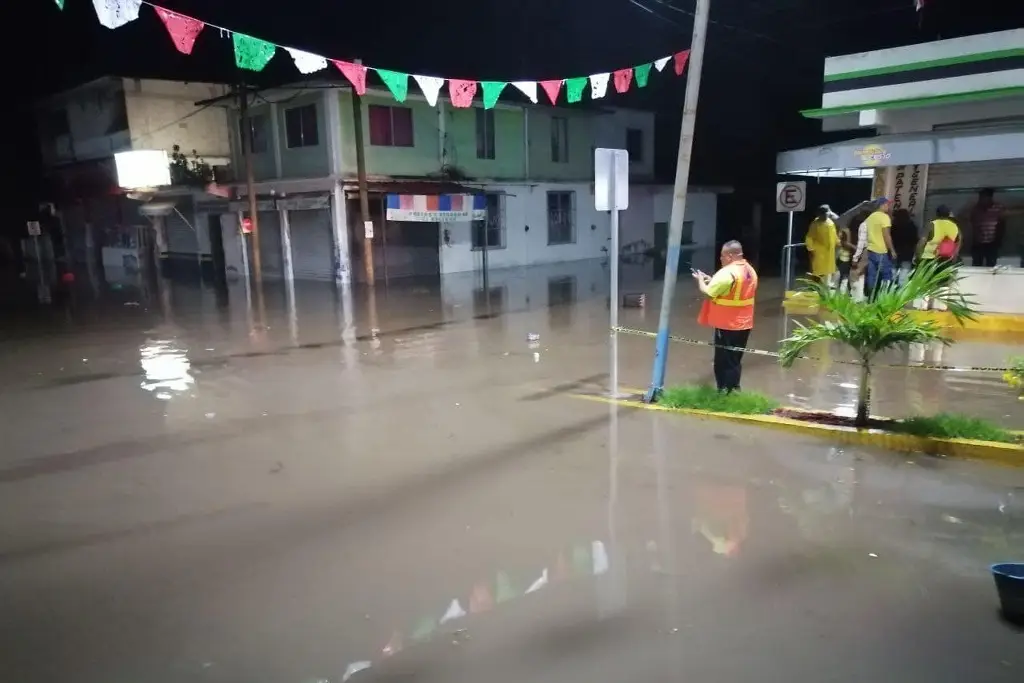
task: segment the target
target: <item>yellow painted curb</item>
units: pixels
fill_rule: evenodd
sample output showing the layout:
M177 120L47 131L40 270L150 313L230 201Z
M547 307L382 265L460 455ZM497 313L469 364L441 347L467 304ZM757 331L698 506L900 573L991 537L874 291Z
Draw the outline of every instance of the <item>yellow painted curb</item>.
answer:
M948 311L911 311L912 316L919 320L931 320L944 328L961 328L966 330L988 332L1024 332L1024 315L1012 314L980 313L975 320L964 321L962 327Z
M579 394L572 394L576 398L620 405L631 408L684 414L706 419L715 419L761 426L788 432L815 436L847 444L878 448L907 453L921 453L989 462L1012 467L1024 467L1024 446L963 439L946 439L897 434L870 429L863 429L815 424L792 419L768 415L741 415L691 409L684 409L648 404L632 399L614 399L602 396Z

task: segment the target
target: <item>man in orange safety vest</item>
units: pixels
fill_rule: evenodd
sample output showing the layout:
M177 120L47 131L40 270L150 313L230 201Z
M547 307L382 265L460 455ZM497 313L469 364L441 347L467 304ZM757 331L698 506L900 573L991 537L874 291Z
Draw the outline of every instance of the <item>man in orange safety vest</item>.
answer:
M714 328L714 374L719 391L730 392L740 390L743 350L747 344L754 320L754 304L759 279L752 266L744 259L742 245L737 241L729 241L723 245L720 256L722 267L711 277L700 271L694 271L693 276L705 297L698 318L698 324Z

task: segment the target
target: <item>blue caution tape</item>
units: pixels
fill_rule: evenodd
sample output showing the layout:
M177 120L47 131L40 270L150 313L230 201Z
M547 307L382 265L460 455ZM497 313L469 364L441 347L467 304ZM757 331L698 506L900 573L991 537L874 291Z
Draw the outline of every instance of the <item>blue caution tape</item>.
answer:
M958 372L973 372L1004 373L1011 370L1006 367L984 366L919 365L873 363L872 368L890 368L913 369ZM670 341L699 346L724 349L743 352L747 354L778 358L782 357L780 353L766 350L715 344L711 342L672 335L668 335ZM657 333L648 331L622 327L613 327L610 331L652 338L657 338ZM861 364L856 361L829 359L811 356L798 356L798 360L820 361L857 366Z

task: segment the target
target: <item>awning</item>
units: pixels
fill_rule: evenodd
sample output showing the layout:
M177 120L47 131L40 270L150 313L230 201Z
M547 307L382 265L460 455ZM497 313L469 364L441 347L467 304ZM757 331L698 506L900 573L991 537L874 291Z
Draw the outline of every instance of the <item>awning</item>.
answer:
M485 189L448 181L415 180L411 179L407 180L396 179L390 180L368 179L367 184L368 194L431 195L456 194L465 195L476 195L489 193ZM344 184L344 189L347 195L355 197L358 192L358 182L353 179L345 179Z
M1015 159L1024 159L1024 128L976 131L947 131L908 135L881 136L851 140L827 145L784 152L777 156L776 170L779 175L796 175L800 176L870 178L875 168L919 164L942 164Z
M457 194L388 194L386 201L386 220L416 222L458 222L476 220L485 220L487 216L487 204L485 195Z

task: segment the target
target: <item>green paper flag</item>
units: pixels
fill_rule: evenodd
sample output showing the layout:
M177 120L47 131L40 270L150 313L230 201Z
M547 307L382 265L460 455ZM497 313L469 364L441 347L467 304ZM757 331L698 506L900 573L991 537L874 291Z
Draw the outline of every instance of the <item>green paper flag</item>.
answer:
M509 577L504 571L498 573L496 580L496 587L495 592L496 602L499 604L509 601L517 596L515 589L513 588Z
M232 38L237 68L255 71L260 71L264 69L276 52L276 45L260 39L240 33L234 31Z
M652 69L652 64L649 63L634 67L634 76L638 87L642 88L646 86Z
M578 545L574 547L572 555L572 565L574 574L579 575L590 575L592 572L592 562L590 553L588 548L582 545Z
M65 0L55 0L57 5L60 10L64 9Z
M408 81L409 75L406 73L384 70L385 69L376 69L379 76L391 92L397 102L405 102L408 92Z
M426 639L432 634L436 627L437 623L435 619L431 617L422 617L417 623L413 631L412 638L416 641L421 641Z
M507 85L507 82L481 81L483 96L484 109L492 109L496 104L501 93Z
M566 78L567 100L570 103L576 103L581 101L583 93L589 82L588 77Z

